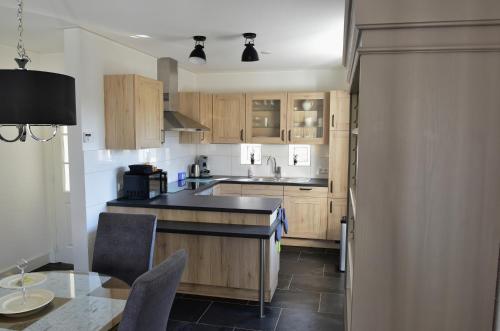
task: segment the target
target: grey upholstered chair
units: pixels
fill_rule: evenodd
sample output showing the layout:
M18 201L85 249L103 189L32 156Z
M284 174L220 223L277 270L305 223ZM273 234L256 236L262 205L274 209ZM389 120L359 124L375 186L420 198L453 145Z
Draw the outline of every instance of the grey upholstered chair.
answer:
M157 221L155 215L142 215L111 213L100 213L99 218L93 256L92 271L119 278L130 285L141 275L148 271L152 268L156 227Z
M167 327L170 312L177 288L180 281L186 263L187 257L185 250L179 250L163 262L148 272L138 278L133 285L122 316L122 320L117 331L137 331L141 330L156 331L165 331Z

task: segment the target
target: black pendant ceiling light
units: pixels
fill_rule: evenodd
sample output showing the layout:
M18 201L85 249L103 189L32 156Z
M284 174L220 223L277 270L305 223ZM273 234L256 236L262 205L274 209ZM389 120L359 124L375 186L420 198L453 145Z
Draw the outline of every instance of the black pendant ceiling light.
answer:
M66 75L32 70L26 70L25 66L30 60L26 53L22 39L23 27L23 0L18 0L18 9L17 13L18 25L18 42L17 49L19 57L15 59L18 65L18 69L0 69L0 128L6 126L15 127L18 133L17 137L10 139L5 138L0 134L0 140L6 142L25 141L27 133L36 141L48 141L55 137L58 125L76 125L75 78ZM51 126L53 130L51 136L47 138L39 138L32 132L31 128L36 126Z
M245 48L242 54L241 62L250 62L259 61L259 58L258 53L254 47L254 39L256 38L256 34L254 33L244 33L243 36L245 39Z
M205 53L203 49L206 38L205 36L194 36L193 38L195 41L195 45L194 49L190 54L189 59L191 63L196 64L205 64L206 62L206 57Z

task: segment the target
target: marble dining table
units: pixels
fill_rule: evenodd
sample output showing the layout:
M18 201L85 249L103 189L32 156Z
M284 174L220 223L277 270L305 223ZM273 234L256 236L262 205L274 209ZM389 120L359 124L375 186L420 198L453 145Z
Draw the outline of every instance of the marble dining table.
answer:
M0 331L9 330L26 330L30 331L53 330L79 330L83 331L92 330L109 330L119 324L130 290L128 285L124 282L115 278L96 273L81 273L70 271L41 272L47 276L47 281L27 289L38 288L50 290L55 294L54 300L42 310L34 314L23 317L14 317L0 316ZM20 290L0 288L0 297Z

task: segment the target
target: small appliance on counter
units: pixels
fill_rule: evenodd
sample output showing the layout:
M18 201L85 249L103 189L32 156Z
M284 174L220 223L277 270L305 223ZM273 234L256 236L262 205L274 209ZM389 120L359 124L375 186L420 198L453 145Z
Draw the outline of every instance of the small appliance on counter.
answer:
M189 165L188 169L189 171L189 178L199 178L200 176L200 167L197 163Z
M204 178L208 178L213 177L210 175L210 171L208 168L208 164L207 166L208 161L208 157L204 155L200 155L197 159L197 162L199 166L200 172L200 176L198 177Z
M143 164L138 165L130 165L129 167L130 171L125 172L123 180L124 190L124 198L132 200L144 200L156 198L163 193L167 193L168 176L167 173L151 165Z

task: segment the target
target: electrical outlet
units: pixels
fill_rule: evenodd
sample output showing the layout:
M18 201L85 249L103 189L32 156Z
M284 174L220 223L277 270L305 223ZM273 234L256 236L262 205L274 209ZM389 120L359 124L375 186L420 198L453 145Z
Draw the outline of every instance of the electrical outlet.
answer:
M84 131L83 134L83 143L93 143L94 138L92 134L92 132L88 131Z
M318 171L318 175L328 175L328 168L319 168Z

